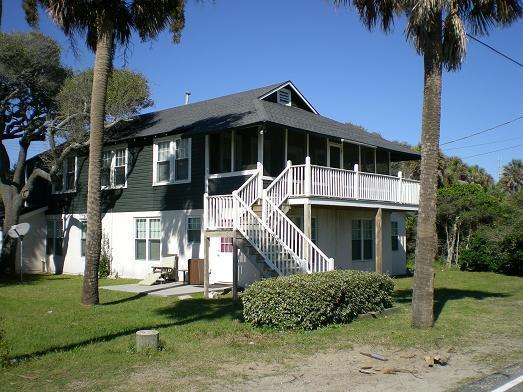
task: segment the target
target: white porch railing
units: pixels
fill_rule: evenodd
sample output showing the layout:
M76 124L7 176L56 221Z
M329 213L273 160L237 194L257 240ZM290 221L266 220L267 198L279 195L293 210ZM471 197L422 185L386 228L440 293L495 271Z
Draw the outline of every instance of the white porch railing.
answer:
M274 185L282 194L283 189L287 190L287 197L322 197L344 199L375 201L414 205L419 204L419 181L402 179L402 172L397 177L393 176L362 172L358 171L358 165L355 165L355 170L347 170L314 165L310 165L310 159L306 158L306 165L291 166L286 175L286 188L282 184Z

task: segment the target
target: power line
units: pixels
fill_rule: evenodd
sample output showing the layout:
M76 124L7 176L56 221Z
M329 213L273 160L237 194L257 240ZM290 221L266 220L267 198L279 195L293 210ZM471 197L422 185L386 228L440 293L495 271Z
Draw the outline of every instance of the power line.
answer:
M493 153L510 149L518 148L519 147L523 147L523 144L519 144L514 146L503 148L487 152L473 155L464 157L461 158L464 159L480 156L481 156Z
M453 143L459 141L467 139L477 135L482 134L487 132L515 122L519 120L523 119L523 116L519 116L515 118L506 122L499 124L481 131L475 132L466 136L442 143L440 143L440 147L441 146Z
M477 42L505 58L519 66L523 68L523 64L496 49L482 41L475 37L467 33L467 36Z
M461 149L466 148L470 148L487 145L497 144L515 140L523 139L523 136L520 137L510 138L502 140L498 140L489 142L476 144L464 146L456 147L446 148L447 151Z

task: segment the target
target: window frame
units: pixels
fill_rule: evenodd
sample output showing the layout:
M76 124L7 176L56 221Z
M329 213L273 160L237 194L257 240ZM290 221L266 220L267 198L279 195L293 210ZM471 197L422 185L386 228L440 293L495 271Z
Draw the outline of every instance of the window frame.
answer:
M375 249L374 251L375 243L374 222L372 219L360 218L351 219L351 261L356 262L366 262L374 260L375 256ZM371 242L371 257L366 259L365 254L365 241L370 239L365 237L365 222L370 225L370 229L366 231L371 233L370 240ZM360 250L360 258L355 260L353 250L354 245L354 241L358 241ZM354 222L359 222L357 230L355 232ZM358 233L358 238L354 240L354 232Z
M391 221L391 250L395 252L395 251L399 251L400 246L399 231L399 222L397 221Z
M171 136L153 139L153 168L152 173L153 177L152 186L158 186L191 183L192 172L191 174L192 166L192 138L183 138L180 134L175 136ZM188 160L188 178L186 179L176 180L176 161L178 160L176 156L176 143L180 140L187 140L187 152L188 158L183 158ZM165 142L169 142L169 160L170 164L169 173L169 180L163 181L158 181L157 178L158 172L157 168L158 160L158 145Z
M233 253L233 238L231 237L220 237L220 253L224 253L228 254L229 253Z
M137 216L133 218L134 246L134 260L141 262L157 262L161 260L162 240L162 235L161 216ZM159 241L159 259L150 259L150 246L151 240ZM151 235L150 225L152 220L158 220L160 225L160 229L159 238L152 238ZM145 240L145 258L137 258L137 240ZM145 238L137 238L137 223L140 219L145 221Z
M202 223L203 225L202 216L200 215L188 215L186 221L186 241L188 245L199 244L201 243ZM190 221L193 219L199 219L200 223L199 236L197 241L191 241L189 237L189 231L196 231L196 229L192 229L188 226L190 226Z
M111 157L111 163L109 169L109 185L101 185L101 190L116 189L127 189L128 169L128 157L129 157L127 145L114 145L116 146L107 147L103 149L102 156L102 165L101 169L103 170L103 154L110 151ZM115 179L115 168L121 166L116 166L116 151L125 149L125 185L115 185L114 181Z
M63 257L64 250L63 246L64 240L64 221L63 217L46 217L46 256ZM61 232L61 237L57 236L57 222L61 222L62 227ZM58 255L56 251L57 247L57 239L60 238L61 240L61 251ZM52 225L52 236L49 235L49 226L50 222ZM51 252L49 252L49 246L48 242L51 238L52 241Z
M86 248L87 228L87 220L81 218L80 223L80 257L86 257Z
M61 181L62 185L61 190L57 190L55 182L52 185L52 194L56 194L75 193L77 189L78 169L78 161L76 153L74 156L69 156L65 157L61 165L61 170L62 174ZM68 168L67 163L69 158L74 157L74 185L72 189L65 189L67 182L67 178Z

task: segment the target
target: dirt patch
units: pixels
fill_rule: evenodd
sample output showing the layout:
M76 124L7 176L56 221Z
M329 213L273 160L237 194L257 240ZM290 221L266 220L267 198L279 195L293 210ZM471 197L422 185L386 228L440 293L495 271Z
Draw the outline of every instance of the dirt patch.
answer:
M297 359L291 363L287 363L286 369L274 369L273 365L255 364L240 365L236 368L237 372L251 372L255 377L246 382L227 389L239 391L272 391L285 389L287 391L338 391L347 390L364 392L386 390L391 392L398 391L421 390L428 392L453 389L467 379L476 379L495 371L494 365L478 360L494 347L490 345L458 353L454 348L430 352L417 349L403 350L364 346L355 346L353 350L329 351L315 354L306 358ZM444 366L436 365L429 367L425 360L425 356L439 354L449 358L448 364ZM378 353L385 357L388 361L382 361L363 356L359 352ZM262 376L255 375L269 373Z

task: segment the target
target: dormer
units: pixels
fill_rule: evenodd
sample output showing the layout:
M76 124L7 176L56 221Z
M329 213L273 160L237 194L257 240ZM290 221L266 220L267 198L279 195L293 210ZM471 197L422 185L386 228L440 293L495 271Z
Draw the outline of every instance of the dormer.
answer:
M293 84L293 83L289 81L282 84L261 96L258 98L261 100L272 102L286 106L295 107L311 112L315 114L319 114L316 110L304 96L300 92Z

